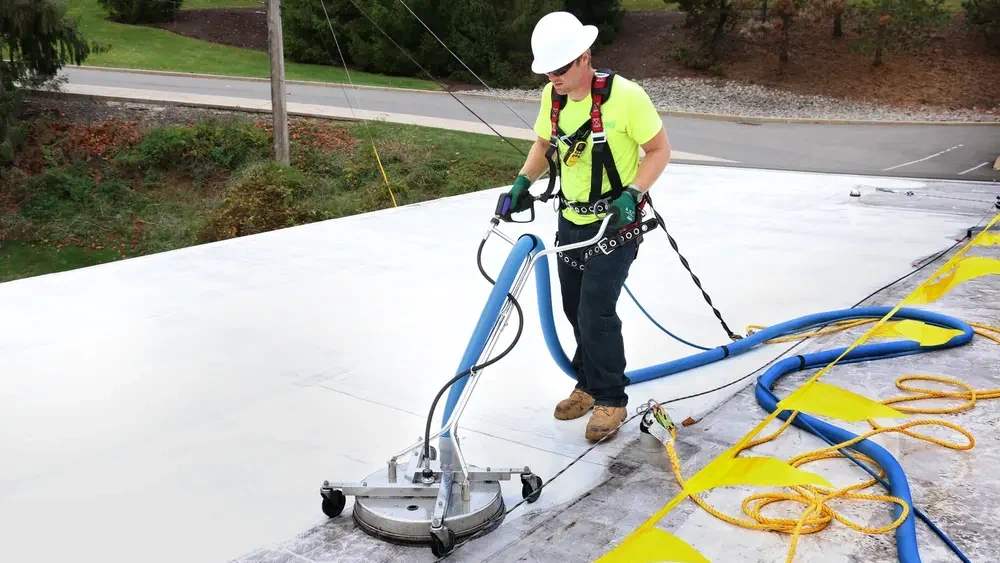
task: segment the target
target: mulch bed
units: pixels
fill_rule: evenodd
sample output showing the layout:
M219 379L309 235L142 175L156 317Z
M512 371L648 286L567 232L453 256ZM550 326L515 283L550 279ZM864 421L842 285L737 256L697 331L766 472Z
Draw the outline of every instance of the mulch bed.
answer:
M920 54L886 53L882 67L873 67L871 55L852 49L852 32L845 22L844 37L832 38L832 23L811 24L802 20L794 28L790 50L791 60L783 70L778 63L776 38L757 41L733 40L722 70L723 78L778 88L797 93L821 95L844 99L869 101L898 106L934 106L953 109L1000 107L1000 55L989 52L981 37L966 28L960 14ZM682 24L685 14L674 11L649 11L626 13L623 29L615 43L601 48L595 56L595 65L612 68L629 78L672 77L714 77L710 72L687 69L672 56L679 47L691 45ZM187 36L218 43L261 50L267 50L266 11L262 8L183 10L176 21L156 26Z
M682 26L685 15L678 11L650 11L646 12L630 12L625 15L622 28L613 44L599 46L594 55L594 66L611 68L624 76L631 78L651 78L668 76L689 77L705 76L702 72L684 68L674 60L672 54L679 47L689 44L686 33Z
M177 14L175 21L153 24L149 26L171 31L180 35L226 45L264 51L268 51L268 35L266 9L262 7L236 9L200 9L182 10Z
M733 40L721 69L723 78L777 88L800 94L812 94L859 101L868 101L897 106L934 106L951 109L970 108L1000 108L1000 54L990 52L981 37L966 27L959 13L920 53L909 54L885 53L882 67L873 67L872 55L853 49L852 42L857 39L845 21L843 37L832 37L832 20L814 24L804 21L797 22L792 33L789 62L783 70L779 64L776 38L757 41ZM713 77L712 73L689 70L674 59L673 54L679 47L691 45L682 27L684 14L679 12L635 12L627 15L618 41L595 55L596 64L616 69L624 75L638 78L657 77Z

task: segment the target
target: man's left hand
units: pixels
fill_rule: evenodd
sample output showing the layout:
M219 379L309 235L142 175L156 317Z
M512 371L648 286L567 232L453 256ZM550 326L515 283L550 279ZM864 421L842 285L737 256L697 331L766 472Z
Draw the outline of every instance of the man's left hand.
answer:
M616 208L620 211L618 219L613 226L615 228L620 228L635 222L636 218L636 208L637 202L632 193L625 191L616 199L611 204L612 208Z

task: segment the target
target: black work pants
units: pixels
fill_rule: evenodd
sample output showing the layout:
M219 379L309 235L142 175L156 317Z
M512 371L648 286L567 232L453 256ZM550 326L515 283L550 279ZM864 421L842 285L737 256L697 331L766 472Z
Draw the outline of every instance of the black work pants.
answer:
M626 406L629 400L624 388L630 383L625 375L626 362L621 321L616 311L617 303L630 268L637 254L638 241L631 241L608 255L599 253L588 260L583 272L562 260L557 261L564 313L573 327L576 344L572 364L578 375L577 387L594 397L595 405ZM557 234L557 244L564 245L592 239L598 231L600 223L581 226L572 223L560 215ZM580 258L584 248L566 253L571 257Z

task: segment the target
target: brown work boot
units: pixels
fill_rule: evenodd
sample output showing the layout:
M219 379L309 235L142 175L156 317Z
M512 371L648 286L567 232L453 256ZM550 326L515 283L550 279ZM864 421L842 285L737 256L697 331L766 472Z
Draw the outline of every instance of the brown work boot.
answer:
M618 427L627 419L627 409L623 407L596 406L586 429L586 439L593 441L598 441L607 436L612 436L617 433Z
M578 418L584 415L594 405L594 399L587 393L579 389L574 389L570 396L557 404L554 415L556 419L565 420L569 420Z

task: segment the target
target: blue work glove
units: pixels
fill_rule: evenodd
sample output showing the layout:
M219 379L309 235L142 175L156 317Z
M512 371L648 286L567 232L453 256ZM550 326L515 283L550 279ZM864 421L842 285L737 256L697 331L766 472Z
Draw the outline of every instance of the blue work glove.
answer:
M618 209L619 213L618 219L613 226L615 228L620 228L633 223L636 221L636 216L637 196L633 194L633 191L639 191L631 187L625 191L616 199L611 204L612 208Z
M517 213L529 209L531 205L532 199L529 189L532 183L526 175L519 174L509 193L511 200L511 213Z

